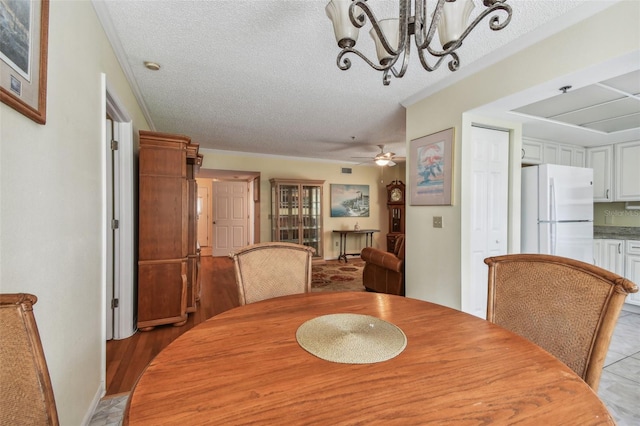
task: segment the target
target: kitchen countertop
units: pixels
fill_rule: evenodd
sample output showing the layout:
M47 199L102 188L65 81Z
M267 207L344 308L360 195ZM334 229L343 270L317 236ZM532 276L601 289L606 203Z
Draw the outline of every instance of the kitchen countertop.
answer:
M626 227L604 226L594 226L594 239L610 239L633 240L640 240L640 227Z

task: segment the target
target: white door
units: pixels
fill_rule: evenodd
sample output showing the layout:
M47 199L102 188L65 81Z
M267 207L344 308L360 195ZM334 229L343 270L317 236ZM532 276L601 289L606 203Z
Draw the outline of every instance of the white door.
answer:
M213 249L213 256L227 256L231 251L245 246L249 244L248 224L249 220L248 205L248 183L244 181L213 181L213 238L214 242Z
M204 187L198 186L197 215L197 231L198 235L197 240L201 248L210 246L209 238L210 208L210 204L208 187Z
M107 222L106 255L106 339L124 339L134 334L136 325L135 316L135 253L134 176L133 130L131 122L106 120L106 192L106 218Z
M462 307L463 311L482 318L486 318L486 311L488 270L484 262L485 257L507 254L508 190L509 136L507 131L482 128L473 125L472 129L471 148L472 164L471 177L471 238L470 247L471 251L470 284L469 292L463 293Z

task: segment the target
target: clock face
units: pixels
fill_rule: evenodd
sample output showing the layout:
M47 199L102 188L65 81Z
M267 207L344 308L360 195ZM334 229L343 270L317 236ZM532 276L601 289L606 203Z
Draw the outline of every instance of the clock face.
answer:
M397 188L395 188L391 191L390 196L390 200L395 202L403 200L402 199L402 193L401 189Z

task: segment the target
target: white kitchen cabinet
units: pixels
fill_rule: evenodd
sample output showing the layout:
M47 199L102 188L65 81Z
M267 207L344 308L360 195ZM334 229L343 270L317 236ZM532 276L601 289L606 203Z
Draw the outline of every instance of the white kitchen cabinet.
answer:
M585 167L586 165L586 149L581 147L572 147L572 166L579 167Z
M603 263L603 258L602 260L603 254L602 255L603 249L602 250L603 245L603 239L594 239L593 242L593 263L594 265L599 267L604 268Z
M624 277L624 260L625 241L614 239L612 240L606 239L603 244L603 261L607 266L604 268Z
M571 147L567 146L560 146L559 151L558 165L559 164L563 165L572 166L573 164L573 151Z
M543 143L538 141L523 139L522 146L522 164L543 164Z
M624 277L637 284L640 283L640 240L626 240L625 269ZM640 292L628 295L625 303L640 305Z
M586 167L593 168L594 178L593 186L594 196L594 202L612 202L614 194L612 189L613 179L613 172L612 168L613 160L613 145L608 145L599 147L587 148L586 153L587 158Z
M640 141L621 143L614 145L615 151L614 160L615 158L615 201L640 201Z
M586 162L585 160L586 152L585 148L576 145L562 144L551 142L523 138L522 151L522 164L528 165L539 164L555 164L578 167L585 167Z
M623 276L625 275L625 241L617 239L594 239L594 264L602 268Z
M559 145L554 143L549 143L545 142L543 145L543 164L562 164L560 161L560 154Z
M558 159L558 164L576 167L585 167L585 148L577 146L567 145L558 145L558 154L557 161ZM547 162L546 157L545 158L545 162Z

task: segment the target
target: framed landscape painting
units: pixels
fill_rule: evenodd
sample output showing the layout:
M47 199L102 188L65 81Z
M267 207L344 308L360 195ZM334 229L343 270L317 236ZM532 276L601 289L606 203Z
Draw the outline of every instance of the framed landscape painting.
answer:
M0 1L0 17L2 18L0 36L0 100L39 124L46 124L47 62L48 40L49 0L17 0L15 1Z
M331 210L331 217L369 217L369 185L358 185L336 184L330 184Z
M410 144L410 205L451 205L453 150L454 128L446 130L416 139L412 140Z

